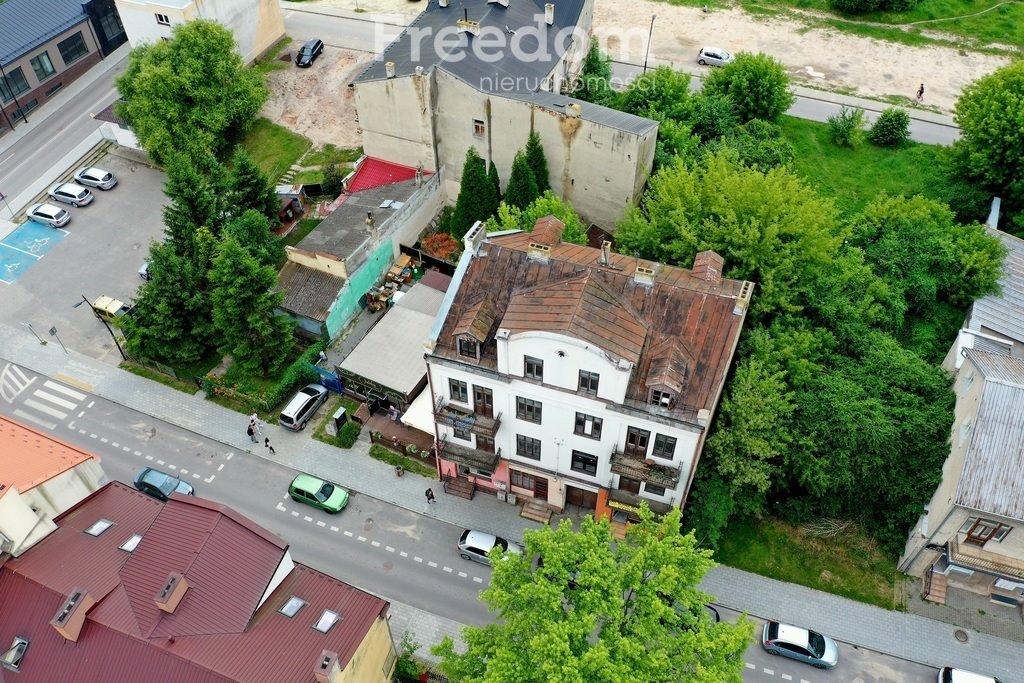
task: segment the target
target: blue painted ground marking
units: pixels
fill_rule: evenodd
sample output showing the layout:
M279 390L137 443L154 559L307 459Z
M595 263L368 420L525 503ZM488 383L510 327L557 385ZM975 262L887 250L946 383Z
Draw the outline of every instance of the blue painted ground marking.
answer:
M11 284L68 234L67 230L51 228L28 220L0 242L0 283Z

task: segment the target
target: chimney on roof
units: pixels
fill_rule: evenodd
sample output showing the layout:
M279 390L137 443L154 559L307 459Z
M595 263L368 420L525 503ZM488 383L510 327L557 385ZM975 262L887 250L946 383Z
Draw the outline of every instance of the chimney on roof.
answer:
M163 587L155 597L156 606L163 611L173 614L177 606L183 598L189 587L185 578L181 573L173 572L168 577Z
M447 8L449 4L449 0L438 0L439 7L442 8Z
M635 283L644 286L653 286L654 282L655 269L637 265L634 275L634 279Z
M531 242L528 246L527 255L529 260L538 261L544 263L549 263L551 252L551 246L535 242Z
M722 272L724 265L724 258L712 250L706 250L699 253L695 256L693 267L691 272L700 279L712 283L720 283L722 278Z
M468 19L468 9L464 9L464 18L457 21L457 28L459 33L468 33L472 35L479 35L480 29L480 24L479 22Z
M554 19L554 3L546 3L544 7L545 13L545 23L549 26L553 25Z
M378 236L378 232L375 223L375 219L372 211L367 211L367 216L364 221L367 227L369 233L372 238L376 240Z
M338 654L327 650L323 650L314 668L314 673L317 683L339 683L341 680L342 671L338 663Z
M605 266L610 266L610 252L611 242L606 240L602 242L601 249L601 256L599 261L600 265Z
M95 600L82 588L74 588L50 623L60 635L69 641L76 642L83 627L88 610L95 604Z
M581 115L581 105L578 103L567 103L564 107L565 113L568 117L577 118Z
M385 68L386 78L394 78L396 73L395 68L396 67L395 62L391 61L385 62Z
M480 246L486 238L486 225L481 221L476 221L464 237L464 249L475 255Z
M707 409L700 409L697 415L697 419L698 425L703 427L707 427L710 422L711 416L711 411Z
M422 66L419 65L415 67L415 74L418 76L422 76L424 70Z
M488 0L489 5L490 4L497 4L502 6L506 8L509 6L509 0Z

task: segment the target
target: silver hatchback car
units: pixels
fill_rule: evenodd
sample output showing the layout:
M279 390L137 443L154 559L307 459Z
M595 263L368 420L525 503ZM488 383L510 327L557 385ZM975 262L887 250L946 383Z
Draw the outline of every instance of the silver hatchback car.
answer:
M36 222L55 228L60 228L67 224L71 218L71 213L62 208L46 203L32 205L27 212L27 217Z
M699 65L720 66L724 66L734 61L734 56L721 48L706 46L701 48L698 54L697 61Z
M769 620L764 626L761 646L771 655L779 655L810 664L820 669L831 669L838 663L839 653L838 645L829 637L810 630Z
M75 175L75 182L80 185L94 187L104 191L113 188L118 183L117 179L112 173L96 167L85 167L77 171Z
M505 551L522 555L525 549L521 544L501 538L489 533L467 529L462 534L457 545L460 555L463 559L475 561L489 566L491 561L487 554L497 546Z
M61 183L50 189L48 193L51 198L55 200L70 204L76 207L86 206L92 202L94 198L93 194L87 189L79 185L72 183Z

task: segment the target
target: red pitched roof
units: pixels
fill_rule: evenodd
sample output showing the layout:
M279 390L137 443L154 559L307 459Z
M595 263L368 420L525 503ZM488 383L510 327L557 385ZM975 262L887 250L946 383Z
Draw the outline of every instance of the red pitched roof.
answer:
M416 168L398 164L367 156L347 184L347 193L353 193L381 186L414 179L416 174ZM424 171L422 175L427 176L429 172Z
M58 530L18 558L0 567L0 643L10 643L16 634L31 639L17 682L52 681L74 670L76 683L122 680L168 680L200 683L230 681L308 682L322 650L337 652L339 665L346 667L376 619L386 618L389 603L303 565L292 565L283 541L230 509L208 501L176 495L165 505L115 481L57 520ZM77 643L66 642L49 623L73 588L85 589L98 603L89 611ZM182 572L190 588L172 615L156 609L154 598L170 572ZM343 618L326 635L311 628L327 608ZM294 595L308 603L292 618L276 611ZM82 532L101 517L115 523L98 537ZM132 554L118 548L135 533L144 536ZM279 570L288 572L260 605ZM11 680L11 674L0 671L0 683Z

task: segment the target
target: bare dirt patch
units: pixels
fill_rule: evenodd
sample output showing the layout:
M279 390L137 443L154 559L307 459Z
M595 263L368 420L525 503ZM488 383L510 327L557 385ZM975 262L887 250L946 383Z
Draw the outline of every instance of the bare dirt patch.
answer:
M330 143L340 147L357 147L361 145L361 139L352 89L347 86L372 61L372 56L366 53L328 47L310 68L299 69L291 61L286 68L271 72L267 79L271 95L261 111L261 115L309 138L317 148Z

